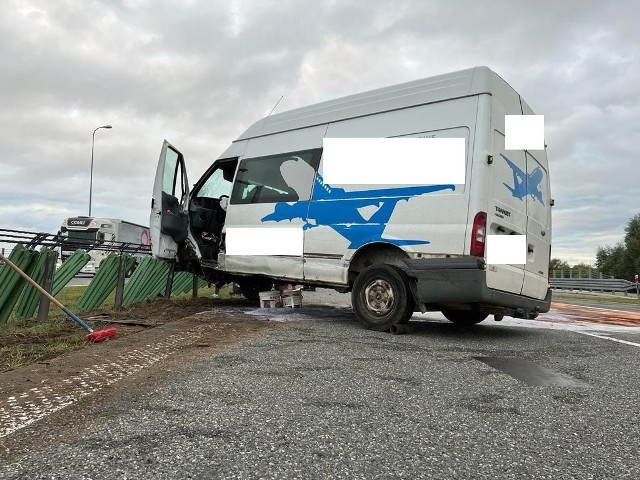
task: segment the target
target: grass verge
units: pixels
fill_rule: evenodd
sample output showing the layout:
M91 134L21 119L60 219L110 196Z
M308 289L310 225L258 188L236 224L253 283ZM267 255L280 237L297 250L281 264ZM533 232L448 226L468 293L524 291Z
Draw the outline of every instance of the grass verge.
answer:
M638 300L635 293L629 295L629 297L617 296L605 296L599 295L579 294L563 293L554 291L552 299L555 300L582 300L600 304L609 304L613 303L626 304L640 305L640 300Z
M10 318L8 322L0 325L0 373L56 357L87 346L87 332L73 322L56 305L51 305L47 322L39 323L36 318L26 319ZM106 314L115 319L126 319L135 318L140 320L161 323L179 319L215 306L230 305L246 306L252 304L242 297L231 297L229 288L222 289L219 298L211 299L214 288L200 288L196 299L192 299L191 292L174 296L169 300L162 298L148 300L125 309L113 307L114 294L107 298L102 306L93 311L80 314L84 321L98 314ZM87 287L66 287L55 297L63 304L76 313L74 305ZM145 327L138 328L116 325L119 336L135 333ZM97 330L114 325L89 323Z
M87 342L85 337L86 333L67 320L60 318L41 323L33 319L13 319L0 326L0 372L9 371L36 362L45 360L83 347Z

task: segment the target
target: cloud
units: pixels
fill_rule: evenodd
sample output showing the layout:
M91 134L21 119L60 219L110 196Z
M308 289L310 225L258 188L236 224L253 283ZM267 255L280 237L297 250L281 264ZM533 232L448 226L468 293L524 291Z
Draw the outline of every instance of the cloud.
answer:
M87 212L92 129L108 123L115 128L96 132L93 203L95 213L147 224L151 186L163 138L168 139L185 154L192 184L240 133L271 110L281 96L276 112L371 89L478 65L489 65L518 90L537 113L544 114L555 210L554 251L572 258L591 258L597 242L614 243L621 237L627 220L637 212L638 177L636 146L640 138L640 65L637 20L640 16L640 6L630 3L569 0L555 3L393 0L389 1L281 1L61 0L5 1L0 22L2 68L0 72L0 174L0 224L6 227L56 231L63 217Z

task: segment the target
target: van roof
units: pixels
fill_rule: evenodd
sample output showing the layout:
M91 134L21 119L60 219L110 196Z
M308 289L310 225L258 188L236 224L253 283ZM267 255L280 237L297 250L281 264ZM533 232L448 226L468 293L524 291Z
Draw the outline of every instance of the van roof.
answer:
M500 76L487 67L480 66L468 69L386 87L331 100L265 117L256 122L238 137L238 141L337 121L446 100L487 93L492 94L498 89L504 89L504 85L513 90Z

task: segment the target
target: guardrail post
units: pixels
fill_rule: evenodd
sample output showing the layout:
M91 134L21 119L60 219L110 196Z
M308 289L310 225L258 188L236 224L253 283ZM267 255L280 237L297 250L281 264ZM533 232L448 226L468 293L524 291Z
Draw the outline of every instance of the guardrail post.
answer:
M196 274L194 272L192 275L192 298L196 298L198 295L198 286L199 280Z
M640 300L640 284L636 283L636 287L637 299Z
M57 258L57 251L49 251L47 255L45 262L42 286L47 293L51 294ZM38 312L37 321L42 323L47 321L50 303L49 299L43 295L41 295Z
M170 269L168 273L166 287L164 297L168 299L171 295L173 284L174 275L175 269L175 261L172 261L170 265Z
M121 308L123 303L123 297L126 275L126 264L127 264L125 255L122 253L120 253L118 269L118 273L116 287L115 303L114 304L116 308Z

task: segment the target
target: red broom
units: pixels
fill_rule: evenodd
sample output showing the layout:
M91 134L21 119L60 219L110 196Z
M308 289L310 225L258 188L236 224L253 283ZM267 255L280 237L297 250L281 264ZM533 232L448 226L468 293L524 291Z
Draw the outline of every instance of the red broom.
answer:
M74 321L83 328L89 332L87 339L91 342L97 343L106 340L115 336L117 332L116 328L109 328L98 331L95 331L81 319L72 312L60 302L51 295L21 270L12 262L0 253L0 258L32 285L38 291L66 313Z

